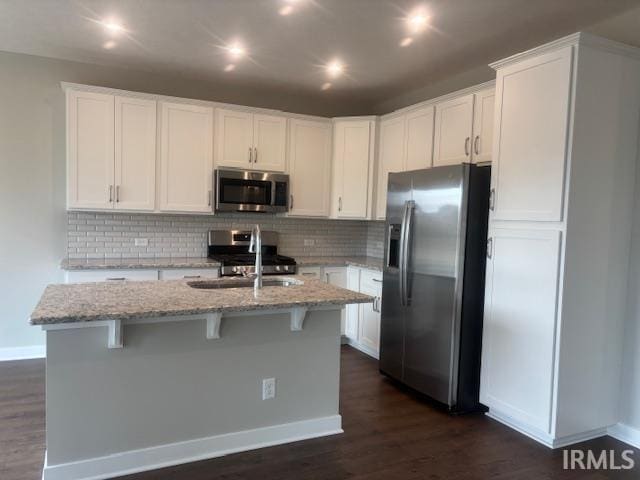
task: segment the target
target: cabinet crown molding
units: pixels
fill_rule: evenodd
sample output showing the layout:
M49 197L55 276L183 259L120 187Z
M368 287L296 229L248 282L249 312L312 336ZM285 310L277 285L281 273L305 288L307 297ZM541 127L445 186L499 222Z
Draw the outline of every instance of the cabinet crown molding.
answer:
M495 70L503 68L528 58L570 46L586 46L640 60L640 48L635 47L585 32L576 32L576 33L563 37L531 49L494 62L488 65Z

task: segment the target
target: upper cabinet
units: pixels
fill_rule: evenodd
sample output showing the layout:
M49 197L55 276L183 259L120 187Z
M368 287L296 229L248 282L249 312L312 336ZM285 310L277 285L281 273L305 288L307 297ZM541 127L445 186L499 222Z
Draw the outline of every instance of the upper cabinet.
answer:
M154 210L155 206L156 164L156 102L152 100L123 97L115 97L115 208L131 210Z
M376 194L376 218L380 219L385 218L388 175L391 172L402 172L405 168L405 133L406 123L405 116L392 117L394 118L385 119L380 122L378 166L378 182Z
M493 220L562 221L563 194L565 178L564 174L567 154L567 134L570 97L572 51L569 47L508 66L498 71L496 90L497 94L497 123L500 127L495 148L492 176Z
M165 211L194 212L212 212L213 148L212 142L213 130L213 108L205 106L163 102L161 108L161 143L160 166L161 170L160 195L160 210Z
M67 96L67 208L113 209L114 186L114 95L69 90Z
M156 116L156 102L151 100L123 97L106 94L69 90L67 96L68 208L91 209L114 209L147 211L155 209Z
M286 170L286 141L287 119L281 116L258 114L238 110L216 109L216 168L225 167L282 172Z
M289 164L290 186L290 216L314 216L327 217L330 213L331 185L331 152L332 126L330 122L305 120L293 118L289 122Z
M368 119L347 118L349 119L335 119L334 124L333 179L333 197L332 206L333 214L336 218L367 219L371 214L373 171L373 163L375 128L375 121Z
M474 96L473 135L472 152L473 163L490 162L492 159L494 123L495 88L490 88L477 93Z
M436 105L434 152L433 166L453 165L471 161L471 146L473 115L473 95L466 95Z
M432 167L433 149L434 115L434 107L430 105L411 111L406 114L406 132L405 161L404 170L407 171Z

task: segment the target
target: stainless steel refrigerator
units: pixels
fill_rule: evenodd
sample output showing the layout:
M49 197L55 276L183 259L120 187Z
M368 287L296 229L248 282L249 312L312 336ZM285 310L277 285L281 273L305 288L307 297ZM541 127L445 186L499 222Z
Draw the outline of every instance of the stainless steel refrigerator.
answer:
M389 174L388 185L381 327L380 366L381 372L444 405L451 411L461 412L482 409L478 401L487 232L490 180L490 168L464 164Z

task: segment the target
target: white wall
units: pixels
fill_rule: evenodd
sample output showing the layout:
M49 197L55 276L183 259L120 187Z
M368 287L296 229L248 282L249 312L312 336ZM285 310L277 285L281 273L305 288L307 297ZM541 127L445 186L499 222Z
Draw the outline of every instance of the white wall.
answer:
M66 250L66 216L64 210L65 185L64 96L60 86L61 81L82 83L175 96L232 102L296 112L330 116L357 113L360 107L347 101L309 101L294 92L258 92L241 87L217 86L207 82L177 77L160 77L151 73L0 52L0 360L16 353L8 348L43 345L44 337L38 328L28 326L28 318L46 284L62 280L58 266Z

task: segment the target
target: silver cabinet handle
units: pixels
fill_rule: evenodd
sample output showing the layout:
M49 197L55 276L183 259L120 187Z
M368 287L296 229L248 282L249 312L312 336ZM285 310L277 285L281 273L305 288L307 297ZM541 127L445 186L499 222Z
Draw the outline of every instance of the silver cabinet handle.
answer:
M258 158L258 154L257 147L254 147L254 153L253 162L256 163L257 163Z
M465 156L469 156L469 149L470 137L466 137L465 142L464 150L465 152Z
M109 185L109 203L112 203L113 201L113 185Z
M372 280L375 282L382 283L382 280L380 279L373 278Z
M490 260L492 258L493 254L492 249L493 245L493 241L492 237L489 237L487 241L487 256Z
M338 207L338 211L342 211L342 200L341 195L338 200L339 205Z
M108 281L123 281L127 279L124 277L109 277L105 279Z
M212 190L209 190L208 193L208 206L211 206L212 204Z
M120 199L120 187L118 184L115 188L116 196L116 202L119 203Z
M184 275L183 278L186 279L196 279L201 278L201 275Z
M493 211L495 210L495 188L491 188L490 192L489 201L489 208L492 212Z
M479 155L479 143L480 137L481 136L477 135L474 140L474 151L475 155Z
M330 273L325 273L326 279L326 283L330 283Z
M250 146L248 150L249 152L249 163L252 163L252 149Z
M316 274L312 272L304 272L302 273L301 274L301 275L306 276L316 276Z
M293 208L294 203L294 199L293 195L290 195L290 210L294 209Z

